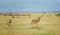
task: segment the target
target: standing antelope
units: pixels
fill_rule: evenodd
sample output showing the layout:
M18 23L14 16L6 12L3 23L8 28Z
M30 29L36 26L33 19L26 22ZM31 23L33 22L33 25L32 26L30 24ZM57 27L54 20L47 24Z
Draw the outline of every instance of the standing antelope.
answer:
M34 23L37 27L39 21L40 21L43 16L42 14L41 16L36 19L33 19L31 22L32 26Z
M11 18L7 24L9 28L10 27L12 22Z

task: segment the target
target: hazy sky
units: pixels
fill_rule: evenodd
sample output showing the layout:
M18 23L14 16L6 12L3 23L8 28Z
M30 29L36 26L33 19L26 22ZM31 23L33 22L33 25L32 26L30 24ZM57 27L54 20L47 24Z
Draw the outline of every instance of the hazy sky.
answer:
M60 11L60 0L0 0L0 12L15 12L28 11L36 11L34 12L39 11L44 11L42 12L46 11L48 12L51 11Z

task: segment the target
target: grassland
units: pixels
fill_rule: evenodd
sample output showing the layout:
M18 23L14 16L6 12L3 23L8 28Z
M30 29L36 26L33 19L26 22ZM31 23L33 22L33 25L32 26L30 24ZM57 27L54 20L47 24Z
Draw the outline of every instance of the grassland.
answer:
M32 15L30 16L17 16L20 18L13 18L10 16L6 16L0 15L0 35L60 35L60 17L58 17L54 15L56 13L50 13L50 17L49 14L49 13L44 14L42 13L28 13ZM31 23L31 20L37 18L38 16L42 16L40 15L44 15L39 22L37 26L37 27L36 29L34 24L32 27ZM10 18L12 21L12 22L10 27L7 26L7 22L9 21ZM27 14L26 12L25 14ZM17 17L16 15L15 17ZM23 14L23 13L22 12L22 14Z

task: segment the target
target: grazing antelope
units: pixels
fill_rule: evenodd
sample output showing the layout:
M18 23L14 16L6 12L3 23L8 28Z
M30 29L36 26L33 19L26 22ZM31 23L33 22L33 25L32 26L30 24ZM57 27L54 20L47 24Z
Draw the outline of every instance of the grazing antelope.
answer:
M33 19L31 22L32 26L34 23L37 27L39 21L40 21L43 16L42 14L41 16L36 19Z
M11 18L7 24L9 28L10 27L12 22Z

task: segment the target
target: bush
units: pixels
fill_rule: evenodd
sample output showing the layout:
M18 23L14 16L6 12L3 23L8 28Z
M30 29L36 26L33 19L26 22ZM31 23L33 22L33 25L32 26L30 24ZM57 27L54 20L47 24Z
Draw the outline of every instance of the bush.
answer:
M57 14L55 14L58 18L60 15L58 12Z

